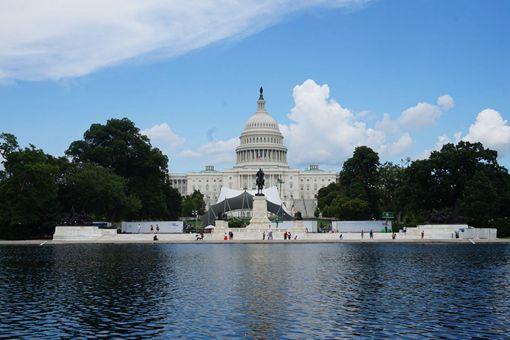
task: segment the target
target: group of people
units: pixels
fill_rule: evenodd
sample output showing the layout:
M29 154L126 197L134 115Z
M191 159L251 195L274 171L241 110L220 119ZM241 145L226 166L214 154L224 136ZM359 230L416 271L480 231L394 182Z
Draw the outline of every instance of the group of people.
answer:
M273 232L270 228L267 232L265 230L262 235L262 240L266 240L267 237L267 240L273 240ZM283 235L284 236L284 240L292 240L292 236L290 231L285 231ZM295 235L293 240L297 240L297 235Z
M155 227L151 223L150 228L151 233L154 233L155 230L156 234L159 233L160 229L159 225L157 223ZM142 227L140 223L139 222L137 227L138 229L138 233L141 233L141 229Z
M287 232L287 230L284 234L284 240L292 240L292 236L290 231ZM295 235L294 238L295 241L297 239L297 235Z
M224 234L224 240L233 240L234 236L234 233L232 231L228 231L230 232Z
M370 230L369 235L370 239L373 239L373 230ZM362 230L361 233L361 239L365 238L364 237L364 230Z
M150 232L153 233L155 232L156 233L153 237L154 242L155 241L158 241L158 238L157 233L159 233L160 229L159 225L157 223L155 227L151 223L150 228ZM141 227L142 228L140 223L138 223L137 229L138 227L138 232L140 235L141 231Z
M273 240L273 232L270 228L267 233L264 231L262 235L262 239L265 240L267 235L267 241L268 240Z

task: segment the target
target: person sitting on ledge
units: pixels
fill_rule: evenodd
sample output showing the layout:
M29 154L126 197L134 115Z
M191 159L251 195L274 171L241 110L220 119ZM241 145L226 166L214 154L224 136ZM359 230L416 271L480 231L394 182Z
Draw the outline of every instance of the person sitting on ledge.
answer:
M158 241L158 239L157 235L154 235L153 240L154 241Z

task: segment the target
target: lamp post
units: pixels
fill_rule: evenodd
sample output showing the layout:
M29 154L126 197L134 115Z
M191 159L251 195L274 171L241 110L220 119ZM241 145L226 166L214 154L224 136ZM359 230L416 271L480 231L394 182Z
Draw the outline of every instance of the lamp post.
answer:
M197 226L198 216L198 212L197 210L193 210L192 213L192 214L195 218L195 233L197 230Z

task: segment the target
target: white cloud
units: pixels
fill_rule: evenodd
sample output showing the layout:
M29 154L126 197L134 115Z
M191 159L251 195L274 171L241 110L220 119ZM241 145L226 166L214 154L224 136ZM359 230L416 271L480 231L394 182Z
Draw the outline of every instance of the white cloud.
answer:
M215 163L227 163L233 164L235 160L235 149L239 144L239 138L235 137L227 140L222 140L212 141L207 143L203 145L198 148L198 152L206 157Z
M407 109L403 111L398 121L403 125L409 128L416 128L430 125L434 124L437 120L442 114L441 110L438 106L431 104L422 102L413 107Z
M458 131L459 132L455 132L454 135L454 141L456 145L462 138L462 132Z
M381 147L385 148L380 151L385 155L392 156L401 156L406 152L409 150L413 143L413 141L409 133L407 132L406 132L400 136L394 143L390 144L387 146L383 146Z
M454 106L454 101L452 97L450 95L446 94L437 98L437 105L443 110L449 110L453 108Z
M377 129L382 130L388 133L397 133L401 130L397 121L392 119L388 113L383 113L383 117L382 120L376 122L375 127Z
M202 155L201 154L195 151L188 149L186 150L184 150L179 153L179 156L185 158L198 158Z
M438 136L436 142L435 146L435 150L438 151L446 144L448 144L452 142L450 138L445 134Z
M211 141L207 143L202 145L195 150L189 149L184 150L179 153L179 156L183 158L193 159L199 158L208 164L227 164L231 166L235 161L235 149L239 144L239 139L237 137L226 140L221 140Z
M478 114L475 123L470 125L468 133L463 139L464 140L472 142L481 142L486 147L497 150L502 156L507 155L510 151L510 127L507 121L503 119L500 113L492 109L485 109Z
M436 123L438 119L442 116L443 112L453 108L454 104L453 98L446 94L437 98L437 105L424 102L420 102L415 106L404 110L398 120L400 124L408 128L418 128L432 125Z
M285 138L289 151L288 159L295 164L303 165L308 163L317 162L324 164L336 165L346 158L351 156L353 149L360 145L366 145L371 147L385 155L395 155L405 152L413 142L409 133L405 133L397 138L396 142L388 144L386 140L388 136L382 127L391 119L387 116L374 128L370 128L348 109L343 107L335 100L330 98L328 84L320 85L310 79L294 87L293 94L295 105L288 116L292 123L279 126Z
M163 124L156 125L148 129L141 132L143 134L149 137L152 143L153 143L164 148L174 148L180 146L184 144L185 140L184 138L176 134L167 123L161 123Z
M0 4L0 78L30 80L53 79L81 76L103 68L141 57L160 58L176 56L227 38L238 38L252 34L276 23L287 15L313 7L360 7L371 0L222 0L212 1L160 0L145 1L133 0L80 0L66 1L44 0L2 0Z

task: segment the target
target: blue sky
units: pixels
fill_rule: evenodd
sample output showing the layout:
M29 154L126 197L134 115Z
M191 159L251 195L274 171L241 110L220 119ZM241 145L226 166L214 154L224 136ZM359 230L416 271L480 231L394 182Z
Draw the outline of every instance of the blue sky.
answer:
M448 141L464 140L479 141L499 151L501 163L509 166L510 127L506 121L510 113L510 1L360 0L321 1L245 1L238 9L227 0L192 6L182 2L125 2L126 9L119 10L117 1L76 1L77 11L56 7L50 12L34 0L28 11L17 8L16 2L5 1L0 6L0 41L0 131L14 133L23 145L31 143L54 155L61 155L72 141L80 139L90 124L116 117L129 117L169 156L171 172L196 171L208 163L223 168L231 166L234 158L233 149L246 121L255 110L259 86L264 86L268 112L280 122L288 146L291 165L302 168L311 163L320 163L325 168L338 169L356 145L369 145L379 152L382 160L398 160L404 157L421 158Z

